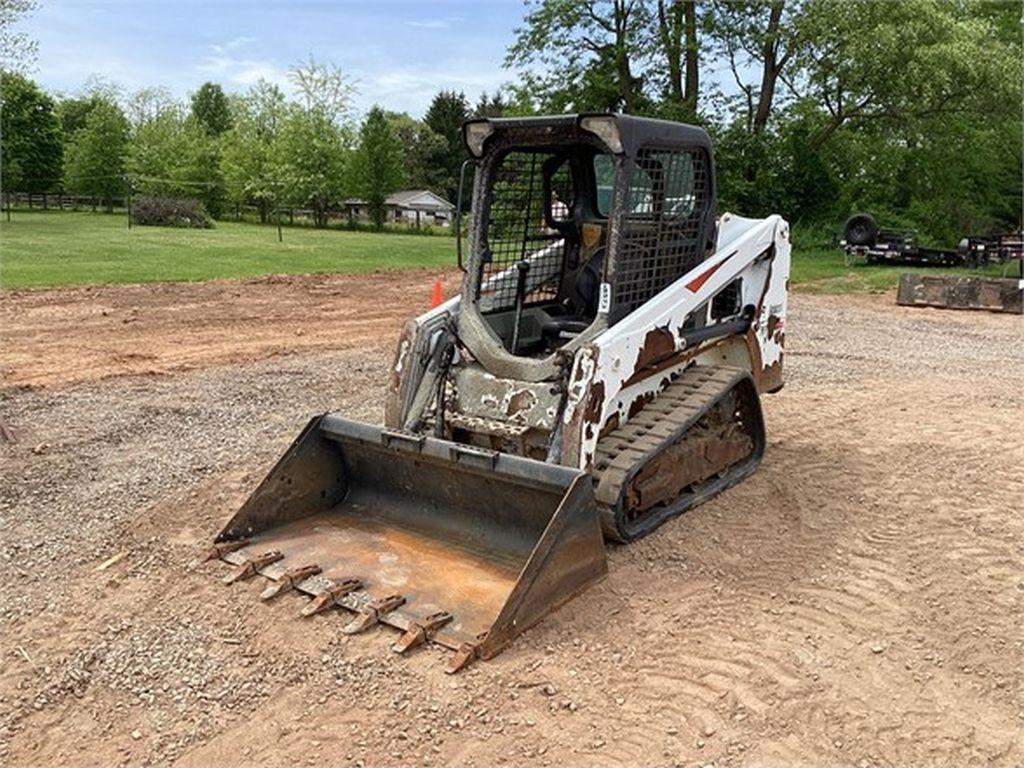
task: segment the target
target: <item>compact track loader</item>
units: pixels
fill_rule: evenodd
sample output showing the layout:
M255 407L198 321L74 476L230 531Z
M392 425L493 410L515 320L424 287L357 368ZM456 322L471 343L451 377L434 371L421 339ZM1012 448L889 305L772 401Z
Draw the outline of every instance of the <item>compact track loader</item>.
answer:
M358 632L381 622L403 632L393 647L401 653L428 640L454 650L448 671L496 654L515 636L607 574L604 540L631 541L753 473L766 446L759 394L781 388L790 246L787 223L777 216L756 220L717 214L712 148L705 131L688 125L609 114L467 121L462 132L473 172L473 205L461 294L404 325L390 374L383 428L327 414L314 418L220 534L206 556L233 564L226 583L258 575L267 579L264 600L294 590L311 596L302 615L345 608L344 633Z

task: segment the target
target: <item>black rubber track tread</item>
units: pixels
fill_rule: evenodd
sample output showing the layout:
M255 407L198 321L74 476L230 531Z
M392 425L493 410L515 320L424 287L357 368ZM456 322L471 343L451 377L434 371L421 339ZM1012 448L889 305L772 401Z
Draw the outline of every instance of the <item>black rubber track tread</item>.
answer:
M757 389L749 373L740 369L721 366L693 365L625 424L606 435L598 443L592 469L602 526L607 539L623 542L634 540L649 533L668 520L714 496L750 475L760 462L765 447L765 432ZM743 398L751 422L749 431L755 446L747 458L732 465L719 476L708 479L689 492L683 494L672 504L652 508L635 520L629 521L623 511L624 489L633 476L649 461L680 439L716 403L734 389Z

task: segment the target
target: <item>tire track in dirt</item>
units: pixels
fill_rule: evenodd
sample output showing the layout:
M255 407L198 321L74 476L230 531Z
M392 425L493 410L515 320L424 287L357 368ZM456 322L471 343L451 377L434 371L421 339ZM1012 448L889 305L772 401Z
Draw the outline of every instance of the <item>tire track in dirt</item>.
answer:
M8 390L3 412L25 427L26 443L7 448L5 499L16 501L20 548L2 562L6 641L23 647L41 671L5 647L0 669L0 750L14 766L84 762L195 765L1014 766L1024 759L1020 737L1022 683L1019 332L1003 318L906 311L883 305L882 300L793 297L790 328L793 350L788 385L765 403L770 441L763 467L742 484L629 547L611 547L609 579L540 622L494 661L474 665L456 679L442 673L443 653L431 647L400 658L386 650L395 637L384 629L342 640L339 615L304 624L295 615L294 601L265 605L256 598L260 584L222 587L217 564L191 572L184 568L313 412L333 407L355 417L376 420L387 354L379 345L387 334L368 319L391 310L346 303L364 290L325 278L281 284L284 305L274 306L275 290L256 285L202 289L180 313L170 305L186 295L153 288L152 325L146 326L145 290L117 299L122 310L138 304L142 318L118 352L197 366L271 353L275 334L310 344L309 314L327 317L315 343L343 346L356 338L367 352L300 351L242 367L209 369L182 376L128 378L66 389ZM102 353L118 345L94 334L116 332L121 317L67 327L65 345L96 348L68 359L103 373ZM192 334L224 332L210 358L191 357ZM27 561L60 568L61 579L16 573ZM219 290L249 295L226 296L230 309L222 327L211 312ZM54 371L62 345L41 345L41 372ZM94 568L106 557L127 549L127 557L100 577ZM177 327L188 340L149 348L146 334L171 340ZM365 283L407 313L376 277ZM38 457L28 449L45 440L53 447Z

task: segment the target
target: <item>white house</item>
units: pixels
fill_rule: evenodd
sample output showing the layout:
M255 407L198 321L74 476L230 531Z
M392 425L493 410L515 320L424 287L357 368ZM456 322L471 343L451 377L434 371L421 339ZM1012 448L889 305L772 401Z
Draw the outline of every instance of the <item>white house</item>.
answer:
M407 190L393 193L387 197L385 203L387 211L386 222L418 226L429 224L437 226L449 226L456 206L429 190ZM360 219L368 219L367 201L357 199L349 199L343 202L349 217Z

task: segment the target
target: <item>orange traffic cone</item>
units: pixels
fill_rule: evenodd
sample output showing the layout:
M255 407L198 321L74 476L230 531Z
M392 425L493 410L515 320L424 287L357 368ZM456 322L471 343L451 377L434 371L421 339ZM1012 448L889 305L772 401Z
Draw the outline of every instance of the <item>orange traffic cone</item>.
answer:
M441 280L438 279L434 282L431 300L431 309L435 308L442 304L444 300Z

